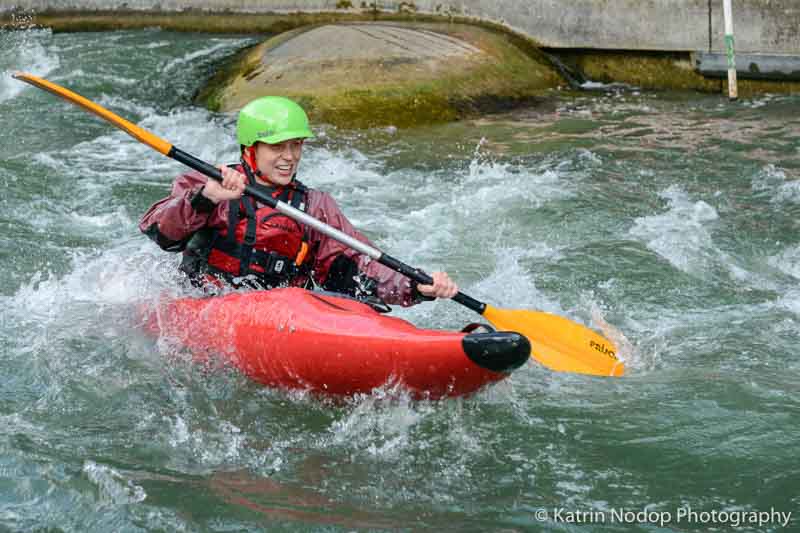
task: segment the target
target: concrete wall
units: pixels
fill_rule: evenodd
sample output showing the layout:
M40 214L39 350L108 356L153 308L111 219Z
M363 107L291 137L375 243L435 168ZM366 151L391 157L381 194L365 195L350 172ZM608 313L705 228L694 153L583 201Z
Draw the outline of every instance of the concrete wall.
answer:
M435 14L468 17L500 23L549 47L630 50L676 51L723 51L722 0L416 0L411 2L350 0L355 9L376 5L378 9L396 12L402 9ZM16 7L28 10L100 10L133 9L175 11L190 9L256 12L343 11L338 0L23 0L0 0L0 11L7 11ZM777 54L800 54L800 0L733 0L737 51Z

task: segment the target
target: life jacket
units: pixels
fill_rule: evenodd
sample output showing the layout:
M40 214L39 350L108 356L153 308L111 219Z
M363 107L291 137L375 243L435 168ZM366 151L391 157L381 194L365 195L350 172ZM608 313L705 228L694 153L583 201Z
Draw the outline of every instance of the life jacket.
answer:
M214 281L208 274L224 280L236 287L247 286L262 289L293 285L302 285L307 278L309 269L307 265L309 247L306 229L298 222L269 206L259 206L253 198L246 196L228 202L228 224L224 229L206 228L196 233L188 243L180 269L187 273L194 282ZM236 166L236 170L247 173L250 186L301 211L306 211L308 190L303 184L296 180L284 187L270 187L258 184L246 166Z

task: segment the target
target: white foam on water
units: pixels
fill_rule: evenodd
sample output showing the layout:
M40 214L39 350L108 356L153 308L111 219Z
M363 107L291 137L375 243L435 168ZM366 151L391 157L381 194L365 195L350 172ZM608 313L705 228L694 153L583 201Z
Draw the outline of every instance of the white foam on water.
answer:
M31 86L12 78L11 74L17 71L23 71L39 76L45 76L59 67L60 63L58 54L52 50L52 31L48 29L31 29L12 31L7 31L0 29L0 103L12 99Z
M498 307L546 311L564 316L568 314L558 303L550 299L536 287L533 275L524 266L525 261L533 259L537 260L557 261L561 256L561 249L544 243L529 242L526 248L510 245L494 236L492 241L488 239L481 244L488 252L493 260L480 264L476 282L468 282L458 277L455 271L450 271L451 276L455 276L461 291L479 300ZM487 323L486 319L462 306L446 300L437 300L408 308L395 307L393 313L423 327L450 329L459 328L470 322ZM442 270L449 270L448 265L433 263L420 266L429 267L427 271ZM441 243L433 243L431 247L444 247ZM586 315L589 310L581 310Z
M439 227L441 222L451 219L455 210L465 216L478 211L494 214L510 202L514 202L536 208L551 200L566 198L574 195L573 187L556 171L550 169L532 170L522 165L489 161L477 154L464 169L448 170L447 174L409 169L386 172L379 165L357 150L352 149L333 152L323 147L313 147L306 150L301 168L301 175L308 175L305 181L314 186L329 190L335 195L337 191L347 194L366 192L369 199L385 205L398 204L397 198L402 198L409 216L415 219L434 215L430 227ZM405 224L409 221L403 219L404 211L387 218ZM442 188L448 189L448 194L442 195Z
M594 166L600 166L603 164L603 160L601 156L590 150L585 148L579 148L576 150L577 158L578 160L585 163L588 163Z
M191 435L186 422L180 415L175 415L174 422L172 425L172 435L169 440L169 443L176 448L182 448L191 440Z
M406 392L400 387L387 386L377 390L373 394L359 397L351 401L356 407L342 418L335 421L330 428L331 436L330 443L337 446L354 447L370 455L387 457L396 456L413 443L412 434L413 430L424 418L432 413L433 409L430 404L412 402Z
M104 73L95 71L91 72L87 72L81 68L77 68L68 72L63 72L50 78L50 81L57 82L60 84L68 85L72 82L88 79L105 82L112 86L133 86L141 82L134 78L129 78L117 75Z
M762 96L753 98L746 100L740 102L743 107L747 107L753 109L755 109L766 106L775 100L776 96L777 95L767 94Z
M246 451L246 439L240 428L228 421L220 420L214 430L205 430L199 431L195 428L192 432L192 438L195 445L195 454L200 457L204 464L219 464L225 462L236 462Z
M57 323L69 324L76 312L88 304L92 307L130 305L155 299L165 290L174 289L173 263L148 242L137 239L93 255L83 252L73 252L71 271L61 278L48 273L36 273L28 283L22 285L13 296L7 298L4 304L6 310L21 319L35 321L42 327Z
M128 120L132 120L132 116L148 117L159 114L154 106L140 102L138 102L113 94L109 94L103 93L94 99L95 102L115 112Z
M116 470L108 466L98 464L92 461L85 461L83 468L83 472L89 480L98 488L100 501L118 505L137 503L145 501L147 494L143 488L124 476Z
M251 41L251 39L242 39L238 41L233 41L229 39L219 40L221 39L210 39L209 41L217 44L185 54L182 57L173 59L165 63L159 70L161 72L165 74L174 69L180 67L190 64L203 57L209 56L220 50L231 50L237 46L241 46Z
M140 46L144 49L152 49L161 48L172 45L173 43L169 41L160 41L156 42L152 42L142 46Z
M457 399L441 402L411 401L402 390L388 385L370 395L353 399L343 414L335 419L329 426L329 433L315 444L328 453L338 449L350 456L352 461L369 465L381 465L380 469L390 469L398 473L412 471L419 461L434 460L439 466L436 478L416 486L413 491L435 501L446 502L452 500L452 496L444 495L437 488L444 484L458 483L470 474L472 461L483 454L482 437L477 435L472 413L464 405L469 400Z
M580 83L580 87L584 89L601 89L609 87L609 85L601 82L591 81L587 81L581 84Z
M752 190L755 192L764 192L770 195L771 202L776 203L800 203L800 180L794 179L788 176L786 170L773 164L767 164L752 178Z
M122 183L150 183L157 178L165 183L165 195L173 178L190 169L166 157L109 124L108 133L65 149L39 152L33 155L34 160L60 175L66 171L71 175L81 178L73 181L72 185L84 200L95 200L102 203L115 185ZM139 121L131 120L136 124L178 147L212 164L220 164L238 161L238 155L231 131L221 126L207 111L196 108L181 109L165 115L158 114L155 109L118 98L107 97L99 99L113 108L127 110L129 116L138 115L146 117Z
M532 254L530 250L521 248L499 247L494 250L497 259L494 270L468 289L473 292L473 296L494 305L499 305L505 308L526 309L534 309L564 315L566 311L555 302L549 299L537 288L531 274L521 265L522 261L530 257L558 257L558 250L554 248L544 248Z
M234 124L232 120L226 125L218 118L211 115L207 110L195 107L178 109L167 114L150 113L140 122L140 126L163 138L175 146L184 150L212 164L233 163L239 161L239 150L236 141Z
M371 160L358 149L331 150L323 146L319 146L309 143L305 147L297 178L309 186L328 192L342 205L347 207L347 213L356 212L361 216L374 216L379 213L369 206L377 204L376 200L383 196L383 187L387 185L389 180L383 175L379 164Z
M778 306L800 316L800 289L788 289L782 294L777 303Z
M99 205L98 207L107 212L95 213L90 213L73 209L61 203L46 199L42 199L39 203L43 214L29 221L29 226L41 233L79 235L86 237L100 237L123 238L129 235L129 229L136 224L125 206ZM100 186L90 183L86 183L73 189L81 194L75 201L84 200L95 197L101 200L105 198L105 192ZM11 212L15 215L24 216L23 209L15 206Z
M715 208L703 200L694 201L680 186L673 185L661 192L659 196L668 202L668 210L664 213L637 218L628 234L644 243L648 248L663 257L678 270L699 277L705 278L716 275L723 271L730 281L762 290L775 290L776 286L769 278L741 266L738 258L717 247L713 242L712 229L720 218Z
M662 307L639 311L638 316L627 318L625 332L638 338L632 358L625 363L636 370L651 371L665 364L672 365L674 357L681 357L708 349L710 343L717 343L719 332L729 331L732 324L740 324L775 311L776 307L783 307L795 312L800 311L800 298L793 302L790 298L781 298L780 300L749 304L738 303L690 309L674 309ZM687 332L693 332L698 326L702 326L702 332L687 337Z
M620 329L615 327L608 323L600 306L593 299L589 298L587 304L590 310L591 318L591 327L600 333L609 340L613 342L616 347L616 357L626 365L636 359L636 348L632 342L628 339Z
M719 252L714 246L707 225L719 218L715 209L703 200L692 201L687 193L677 186L671 186L658 196L668 201L668 211L661 214L637 218L633 228L629 231L630 235L644 242L646 246L666 259L679 270L689 273L700 273L708 268L712 260Z
M462 204L484 206L492 210L512 202L524 203L528 207L539 207L550 201L574 196L575 192L571 184L565 181L559 172L549 169L545 169L540 171L512 164L473 160L469 167L469 172L464 178L460 187L451 198L451 205Z
M795 278L800 279L800 245L795 245L785 249L779 254L769 257L767 261L769 265Z
M97 228L117 228L121 223L124 225L131 225L134 223L132 218L128 214L126 208L120 207L115 212L102 215L85 215L73 211L68 213L69 218L71 218L75 226L79 228L83 226L91 226Z
M564 180L564 171L543 166L531 168L518 163L500 163L486 159L477 153L464 167L448 170L446 175L432 175L416 170L405 170L392 173L381 183L379 195L387 195L382 205L393 205L392 198L408 198L409 208L392 213L383 208L384 219L379 225L384 231L383 243L387 252L429 272L440 270L448 271L467 294L494 305L531 309L541 309L563 314L563 310L539 292L523 263L529 260L558 260L561 249L539 240L535 235L525 235L525 248L519 246L519 235L509 235L507 229L517 227L518 214L510 215L510 211L516 209L537 209L549 203L573 196L575 185ZM396 309L397 314L414 322L432 327L452 328L468 322L481 321L481 317L462 307L446 301L437 301L407 309ZM481 250L480 264L474 266L464 262L464 248ZM467 282L458 270L468 270L478 282Z
M631 90L636 88L635 86L624 83L605 83L598 81L587 80L580 85L581 89L590 90Z
M550 202L570 197L574 194L572 185L565 183L559 171L530 169L508 163L472 161L466 171L452 171L452 184L447 184L443 195L441 177L401 176L389 176L385 194L396 197L405 194L409 199L409 207L406 212L387 219L384 224L393 248L410 251L422 257L435 258L462 248L477 245L491 249L513 245L514 239L503 242L503 225L517 226L510 214L514 209L536 209ZM419 183L410 191L399 190L396 184L405 182ZM531 239L530 247L535 248L538 244Z
M773 164L767 164L754 176L751 182L752 189L757 192L762 191L771 191L781 186L786 181L786 174L785 170Z

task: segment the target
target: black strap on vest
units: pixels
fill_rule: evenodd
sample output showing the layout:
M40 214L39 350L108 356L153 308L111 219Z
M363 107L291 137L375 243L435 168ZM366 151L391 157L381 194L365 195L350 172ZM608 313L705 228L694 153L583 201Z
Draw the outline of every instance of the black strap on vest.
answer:
M240 200L231 200L228 205L229 211L228 215L227 234L223 237L219 231L211 228L206 228L195 233L187 246L180 269L185 272L194 283L202 284L203 274L210 273L235 285L248 285L247 280L235 281L252 275L256 280L256 288L268 288L278 286L309 271L307 263L297 266L294 257L290 258L277 253L258 250L254 248L257 224L261 222L256 219L257 204L251 197L245 197ZM302 211L306 210L308 188L294 178L291 183L281 191L278 199ZM208 264L208 258L212 249L217 249L229 256L239 258L239 273L235 274L222 271ZM243 164L250 185L271 196L275 193L276 188L258 184L248 166ZM243 243L236 242L236 230L243 215L248 218ZM260 272L250 268L255 263L265 270ZM308 241L308 229L304 227L304 241ZM276 216L281 213L273 213L266 217ZM229 167L236 168L236 164Z
M239 276L251 274L279 277L287 277L299 274L299 270L294 263L294 258L289 258L273 252L265 252L255 249L257 226L259 222L256 217L257 204L255 200L249 196L241 199L229 201L228 224L227 236L222 240L219 235L216 231L211 245L228 254L239 258ZM292 182L282 190L277 199L297 209L305 210L307 193L308 189L301 183L293 178ZM277 188L263 185L257 182L250 167L243 161L242 166L248 179L249 185L266 195L273 196ZM242 204L247 222L244 238L241 244L236 241L236 231L242 216ZM254 263L258 264L266 271L262 274L251 270L250 265ZM304 229L305 240L307 240L307 229Z

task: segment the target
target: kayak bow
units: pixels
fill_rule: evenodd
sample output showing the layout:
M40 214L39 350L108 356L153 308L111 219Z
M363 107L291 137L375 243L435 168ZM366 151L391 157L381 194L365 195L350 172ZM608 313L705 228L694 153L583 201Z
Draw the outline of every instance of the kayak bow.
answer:
M164 302L144 314L146 330L189 349L195 359L203 361L221 357L255 381L271 387L294 390L306 390L326 396L348 396L371 393L377 387L400 385L414 397L433 399L471 394L488 384L502 380L529 359L530 345L525 337L513 332L470 333L421 329L402 319L380 314L367 305L344 296L310 291L298 288L283 288L266 291L241 292L209 298L181 298Z

